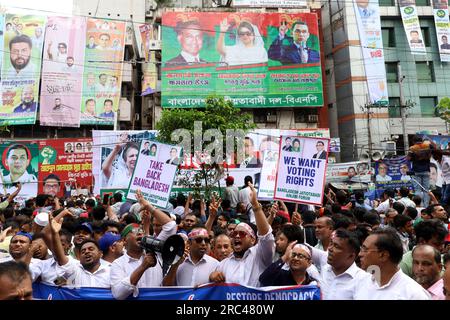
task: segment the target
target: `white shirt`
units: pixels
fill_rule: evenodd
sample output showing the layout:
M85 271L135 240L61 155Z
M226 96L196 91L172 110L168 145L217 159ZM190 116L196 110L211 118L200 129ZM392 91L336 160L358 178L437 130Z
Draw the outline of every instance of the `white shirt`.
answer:
M116 299L121 300L126 299L131 294L136 298L139 294L139 288L143 288L161 286L163 278L162 261L161 257L159 253L156 254L157 260L157 264L153 267L147 269L140 278L136 286L132 285L130 281L131 274L142 264L144 258L144 254L138 259L132 258L126 252L124 255L114 261L111 267L111 278L110 278L112 294ZM162 230L156 238L165 241L170 236L176 233L177 226L175 221L171 221L162 226Z
M357 300L427 300L431 299L430 294L420 285L408 276L403 273L401 269L394 275L388 283L380 287L377 281L370 276L360 283L355 298Z
M63 268L59 267L55 259L52 257L46 260L41 260L35 259L38 260L31 264L30 264L29 268L32 275L32 282L36 281L39 276L41 277L41 283L49 285L55 285L55 280L59 277L63 277L65 272ZM73 257L67 256L70 262L78 262Z
M319 249L309 246L312 250L312 260L315 265L321 269L320 274L318 278L315 279L319 281L321 289L323 300L353 300L357 289L361 281L371 276L368 273L358 267L354 263L344 272L342 274L336 275L332 269L332 266L327 263L328 253Z
M409 207L416 208L416 204L410 199L408 197L404 197L397 201L401 203L406 207Z
M181 51L181 55L185 60L188 63L198 63L200 62L200 58L198 54L195 56L192 55L184 51Z
M197 264L193 263L190 254L186 259L179 267L176 274L176 286L196 286L204 284L209 283L209 275L216 270L219 264L219 261L206 254L204 254L201 260L199 260Z
M221 271L225 276L225 281L228 283L237 283L244 286L260 287L259 278L260 274L272 263L272 258L275 251L275 240L272 232L272 228L268 228L270 229L266 235L258 235L258 243L247 250L242 258L236 258L233 254L229 257L221 261L216 271Z
M383 213L387 212L388 209L390 209L390 202L389 200L391 199L388 199L384 201L385 202L380 203L378 207L374 209L379 213Z
M101 263L99 267L93 274L85 269L78 260L69 260L69 262L63 266L57 266L63 270L58 272L63 272L63 276L67 281L67 286L72 286L76 288L81 287L106 288L110 288L110 268Z
M376 177L376 181L379 182L388 182L392 181L392 177L391 177L387 175L385 176L377 175Z
M238 196L239 202L242 202L246 208L250 203L250 199L251 191L249 187L244 187L246 188L243 188L239 191Z
M22 69L17 71L16 70L15 68L11 66L8 72L6 72L6 73L2 79L3 80L17 80L18 78L22 79L27 78L33 79L36 75L37 72L35 64L31 62L33 58L30 58L30 61L25 68Z

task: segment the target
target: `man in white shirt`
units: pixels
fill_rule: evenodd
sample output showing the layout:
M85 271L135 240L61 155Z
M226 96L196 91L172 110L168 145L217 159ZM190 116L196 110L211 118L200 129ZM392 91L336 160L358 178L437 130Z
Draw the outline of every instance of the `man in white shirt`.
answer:
M139 288L161 286L163 278L162 260L159 253L145 253L139 243L144 235L144 230L137 224L129 224L122 232L122 236L125 240L126 253L122 256L114 261L111 267L111 287L113 296L119 300L125 299L132 294L136 298L139 294ZM163 241L167 240L168 237L176 233L176 223L168 215L152 206L148 201L143 198L142 193L138 189L136 196L143 210L148 210L153 217L162 225L162 230L156 238Z
M0 263L2 263L10 261L23 262L28 265L33 263L38 259L32 259L33 251L31 247L32 241L32 236L30 233L22 232L18 232L11 238L9 246L9 256L0 259Z
M308 245L312 250L312 260L315 266L321 269L320 275L310 274L319 281L322 293L323 300L351 300L355 299L355 294L359 283L370 276L356 265L355 261L359 252L360 243L355 233L349 231L344 229L339 229L334 232L330 242L328 252L323 251Z
M266 218L261 205L257 200L256 191L250 182L249 186L251 190L251 203L255 216L258 239L258 243L256 243L256 236L252 228L247 223L239 223L230 235L232 241L234 253L231 256L221 261L216 271L210 274L209 280L215 282L240 283L240 285L257 287L260 285L259 280L259 276L272 262L273 256L275 252L275 241L272 229Z
M195 287L204 284L209 283L209 275L216 269L220 262L206 254L210 240L208 232L206 228L200 227L198 228L194 228L188 235L190 252L182 263L173 265L164 279L163 284L165 286L190 286Z
M331 239L332 233L333 233L334 225L333 220L329 217L325 216L319 218L314 222L315 228L315 234L318 241L317 245L314 247L319 249L327 252Z
M378 167L378 173L376 176L376 182L388 182L392 181L392 177L388 175L387 174L388 170L388 166L386 164L382 163L380 163Z
M406 187L404 186L400 188L399 192L402 198L397 201L401 203L406 207L411 207L416 208L416 204L408 197L410 190Z
M395 194L393 190L392 189L388 189L383 192L383 200L379 205L379 206L374 209L380 214L382 214L386 213L389 208L391 208L391 201L393 204Z
M360 282L354 299L361 300L426 300L430 299L430 294L416 282L402 272L399 266L403 253L402 243L394 228L385 228L376 230L366 238L361 248L359 255L361 263L361 267L373 276Z
M36 73L36 65L31 61L32 45L32 41L30 37L23 34L15 36L9 43L10 61L12 66L9 70L4 76L4 78L10 80L19 78L30 77L34 77Z

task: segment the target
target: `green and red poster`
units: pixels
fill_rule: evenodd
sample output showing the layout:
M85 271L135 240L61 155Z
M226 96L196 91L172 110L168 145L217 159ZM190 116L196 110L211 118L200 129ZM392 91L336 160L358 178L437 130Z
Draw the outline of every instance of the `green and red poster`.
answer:
M323 95L318 23L316 13L298 13L294 14L280 13L192 12L186 13L168 12L163 14L162 73L162 105L169 108L200 107L205 106L205 99L209 94L223 95L226 100L231 100L236 107L307 107L323 105Z

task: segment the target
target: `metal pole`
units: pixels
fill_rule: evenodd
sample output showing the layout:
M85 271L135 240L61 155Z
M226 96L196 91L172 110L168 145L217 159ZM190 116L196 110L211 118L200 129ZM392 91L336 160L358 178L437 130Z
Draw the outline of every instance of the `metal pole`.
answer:
M406 126L406 107L404 102L403 89L403 81L405 77L402 75L401 66L400 62L398 62L398 80L399 84L400 104L400 109L402 125L404 148L405 156L408 152L409 148L409 144L407 131Z
M371 105L369 104L366 105L367 111L367 120L368 138L368 142L369 156L371 159L372 155L372 145L371 128L370 116L371 110Z

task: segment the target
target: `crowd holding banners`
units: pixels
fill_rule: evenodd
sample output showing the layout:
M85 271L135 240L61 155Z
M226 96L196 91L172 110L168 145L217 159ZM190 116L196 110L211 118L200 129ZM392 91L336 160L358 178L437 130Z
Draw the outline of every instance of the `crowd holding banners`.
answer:
M0 121L11 125L35 124L38 107L39 95L39 88L43 42L37 41L37 37L43 37L43 32L45 24L46 18L42 16L26 15L8 13L4 15L4 29L2 47L3 57L1 69L1 82L2 92Z
M44 58L42 70L42 75L40 117L40 124L44 126L73 127L80 127L80 108L82 97L82 91L86 34L87 18L81 17L49 17L46 27L44 51Z
M225 100L231 100L236 107L305 106L321 106L323 101L322 78L320 64L319 32L315 13L299 13L293 14L237 12L230 13L220 12L167 12L163 14L162 31L163 35L162 80L163 95L162 102L163 107L198 107L204 105L204 99L213 92L225 95Z

